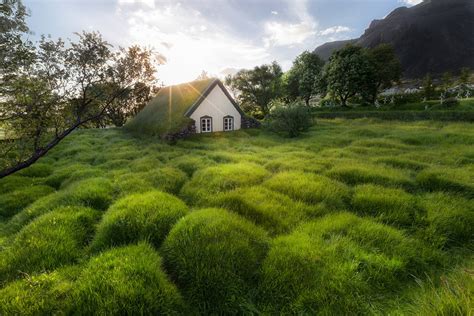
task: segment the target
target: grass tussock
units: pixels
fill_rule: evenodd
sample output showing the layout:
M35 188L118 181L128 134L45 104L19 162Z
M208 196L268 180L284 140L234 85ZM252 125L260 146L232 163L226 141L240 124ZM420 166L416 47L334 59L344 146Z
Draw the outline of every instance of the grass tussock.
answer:
M319 203L324 203L325 207L330 208L342 208L350 198L350 189L344 184L326 177L309 173L295 172L283 172L278 174L277 174L265 182L264 186L276 191L287 195L296 200L312 204Z
M359 214L372 216L385 223L406 226L419 224L423 220L425 213L414 196L400 189L387 188L377 185L368 184L355 187L352 201L352 205Z
M252 297L252 290L255 286L258 268L265 256L268 247L269 239L263 230L240 217L221 209L207 209L194 212L179 221L174 227L165 241L162 248L166 268L183 292L184 298L202 314L220 314L245 312L245 306L250 304Z
M210 197L214 194L231 190L241 187L256 185L263 181L269 174L262 166L250 163L239 163L237 164L226 164L214 167L209 167L196 172L191 179L184 186L181 191L181 195L188 201L193 204L206 203Z
M147 192L149 193L130 195L115 202L104 215L98 227L92 246L96 250L133 243L144 240L148 241L158 248L176 221L188 213L188 208L182 201L171 195L157 191Z
M48 186L40 185L36 186L32 186L22 189L0 195L0 217L5 219L11 217L26 207L33 202L42 197L50 194L54 192L54 189Z
M0 256L0 277L2 281L21 276L22 273L30 273L54 269L78 261L84 253L84 249L88 244L92 237L95 223L98 217L97 211L91 209L79 207L71 207L67 208L61 208L38 218L25 227L15 235L10 247L4 249Z
M273 242L269 253L262 266L261 300L265 311L271 314L363 314L369 312L371 304L375 302L381 291L390 291L399 288L413 275L420 274L429 263L436 260L436 252L421 251L422 245L404 235L398 230L360 218L348 213L329 216L302 226L290 235L277 238Z

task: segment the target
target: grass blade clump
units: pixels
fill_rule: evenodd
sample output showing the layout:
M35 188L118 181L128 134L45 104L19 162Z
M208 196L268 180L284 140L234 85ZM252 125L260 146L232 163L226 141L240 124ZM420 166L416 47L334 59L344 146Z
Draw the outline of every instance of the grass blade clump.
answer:
M48 186L39 185L37 186L32 186L22 189L0 195L0 221L3 217L3 219L9 218L17 213L35 201L44 196L46 196L54 192L54 189Z
M207 209L194 212L179 221L173 228L163 244L162 249L166 268L181 289L184 296L192 306L196 308L198 313L205 314L234 314L246 312L245 306L251 305L252 289L256 287L256 280L259 266L265 256L268 246L269 239L264 231L239 216L220 209Z
M32 165L25 169L21 170L18 174L19 176L23 176L33 178L41 178L49 176L53 171L53 169L51 165L44 163L39 162Z
M182 298L176 287L169 281L162 269L161 257L146 243L109 250L89 260L74 285L72 312L79 311L83 314L112 315L182 315L185 309Z
M372 216L386 223L404 226L416 225L422 221L426 212L420 207L417 198L401 189L387 188L377 185L368 184L364 185L356 186L354 190L354 195L352 201L352 205L357 212L363 215L367 215Z
M417 175L416 179L419 184L424 190L432 192L433 191L444 191L458 193L466 195L469 198L474 198L474 179L468 170L448 168L431 168L422 171Z
M10 175L10 176L0 179L0 194L2 194L25 188L29 186L34 185L34 183L33 179L26 177L14 175Z
M437 192L422 196L422 203L428 212L429 234L431 240L442 247L462 246L465 244L472 244L474 241L474 205L473 200L466 199L458 196L451 196L446 193Z
M170 167L161 168L135 174L140 177L141 177L151 184L154 188L174 194L178 193L183 185L186 181L188 179L186 174L182 171L178 169Z
M81 207L69 207L67 208L61 208L38 218L25 227L15 235L9 247L2 251L0 255L0 281L17 277L20 271L26 273L36 272L54 269L61 266L74 263L84 255L83 251L91 239L94 231L94 226L99 214L94 210Z
M313 216L319 215L323 212L321 208L314 206L310 206L300 201L294 201L285 195L262 187L253 187L249 188L244 188L222 193L213 198L211 204L217 207L221 207L237 213L251 221L261 226L273 234L280 234L288 232L301 222Z
M147 193L131 195L121 199L114 203L104 215L97 229L97 233L91 246L95 249L103 249L109 247L127 244L143 240L147 240L158 248L175 223L188 212L188 208L184 202L171 195L157 191Z
M206 168L198 171L193 175L192 179L185 184L181 190L181 194L188 202L195 204L206 204L211 196L218 193L232 190L240 187L251 186L261 182L270 174L262 166L251 163L239 163L237 164L224 164Z
M335 214L303 225L290 235L275 239L262 267L261 297L262 309L269 314L322 314L329 315L362 314L368 313L371 304L379 297L383 297L383 291L395 291L414 275L421 275L430 263L437 260L437 253L426 250L415 240L407 237L397 230L348 213Z
M114 191L113 186L111 181L105 178L91 178L89 179L83 180L75 183L69 187L66 191L69 196L69 198L77 201L83 205L89 207L93 208L97 210L105 210L109 206L113 199Z
M325 177L309 173L297 172L284 172L275 175L264 183L265 186L273 190L287 195L296 200L298 200L313 204L316 203L324 203L325 206L332 209L344 207L345 203L350 199L350 191L348 187L342 183Z
M0 315L58 315L65 314L66 310L70 309L71 301L71 295L74 283L72 282L80 270L79 266L71 266L48 273L44 273L28 276L23 279L11 282L0 290Z
M386 186L403 186L411 189L414 185L408 173L399 169L384 167L379 165L365 164L355 161L343 161L337 164L327 172L327 176L351 185L370 183L378 184Z

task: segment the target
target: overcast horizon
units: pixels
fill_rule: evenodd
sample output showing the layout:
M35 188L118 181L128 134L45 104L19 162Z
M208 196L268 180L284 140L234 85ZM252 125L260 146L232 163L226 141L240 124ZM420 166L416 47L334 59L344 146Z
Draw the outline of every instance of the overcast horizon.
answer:
M159 67L157 76L165 85L194 80L203 70L211 75L222 76L237 69L248 68L275 60L280 63L285 70L290 67L293 59L304 50L312 50L325 42L359 37L373 19L381 19L399 6L410 6L422 1L414 0L334 0L297 0L253 1L249 0L239 1L235 0L203 1L184 0L179 2L166 0L106 0L94 1L64 0L25 0L25 5L30 9L31 17L27 20L36 40L42 34L65 38L74 38L73 32L97 30L101 32L106 40L115 46L128 46L135 44L151 47L166 58L166 63Z

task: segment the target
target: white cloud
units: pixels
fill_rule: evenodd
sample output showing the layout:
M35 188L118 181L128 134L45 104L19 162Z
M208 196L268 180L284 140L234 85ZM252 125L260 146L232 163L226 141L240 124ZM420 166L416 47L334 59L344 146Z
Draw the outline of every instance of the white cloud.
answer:
M154 0L118 0L118 4L121 5L143 5L147 7L153 8L155 7L155 3Z
M412 5L416 5L424 1L422 0L400 0L398 1L407 5L414 6Z
M349 27L343 26L334 26L329 28L328 28L317 33L320 35L325 36L341 33L348 32L352 31L351 30Z
M288 0L289 12L291 14L296 18L297 22L278 22L272 21L266 22L264 26L265 34L263 40L265 47L278 46L290 46L303 43L317 34L317 23L309 13L308 15L307 0Z
M204 70L210 73L220 73L223 69L231 67L236 69L252 67L271 60L270 55L264 47L238 37L224 30L210 20L206 20L200 12L191 8L175 4L166 5L155 9L136 8L132 10L120 9L123 0L119 0L119 6L116 14L125 18L128 24L128 34L124 34L130 45L135 43L147 46L152 46L166 57L168 63L158 68L158 78L167 84L171 84L193 80Z
M278 11L271 11L271 14L274 15L278 15Z

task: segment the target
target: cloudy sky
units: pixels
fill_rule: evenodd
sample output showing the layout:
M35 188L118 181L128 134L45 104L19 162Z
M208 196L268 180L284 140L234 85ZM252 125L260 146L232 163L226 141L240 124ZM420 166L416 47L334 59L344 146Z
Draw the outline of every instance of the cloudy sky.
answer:
M221 76L238 69L251 67L276 60L286 69L290 68L293 58L305 50L311 50L327 41L358 37L373 19L382 18L395 8L403 5L412 6L421 0L183 0L179 1L167 0L23 0L32 13L28 23L36 38L43 34L49 34L54 37L74 38L73 33L83 30L99 30L109 42L116 46L126 46L138 44L153 48L166 58L166 64L159 67L158 76L166 85L193 80L204 70L213 75Z

